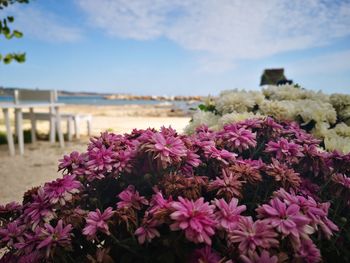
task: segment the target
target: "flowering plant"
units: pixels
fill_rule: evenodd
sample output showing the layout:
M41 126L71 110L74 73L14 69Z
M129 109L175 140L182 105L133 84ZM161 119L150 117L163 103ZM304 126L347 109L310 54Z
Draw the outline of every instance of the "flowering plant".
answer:
M279 86L267 86L261 91L230 90L221 92L219 96L215 98L210 98L203 104L199 106L200 111L195 113L190 124L186 127L187 133L193 133L196 128L204 123L212 129L217 130L222 129L225 124L250 118L270 116L282 121L287 120L296 121L316 137L323 140L324 147L328 150L338 150L344 153L350 152L350 95L342 94L337 94L327 95L321 92L315 92L292 85L283 85Z
M208 262L349 262L350 230L350 155L320 150L318 141L301 129L295 122L277 122L270 118L246 120L226 125L222 130L215 132L204 126L199 127L193 135L179 135L171 128L136 130L129 134L121 135L106 132L92 139L85 153L74 152L60 160L59 170L63 172L63 177L24 193L23 204L11 203L0 207L0 243L6 250L1 262Z

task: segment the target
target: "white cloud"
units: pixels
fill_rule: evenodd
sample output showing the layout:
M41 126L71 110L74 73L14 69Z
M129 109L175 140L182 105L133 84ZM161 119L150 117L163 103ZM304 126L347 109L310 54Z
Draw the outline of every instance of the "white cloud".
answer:
M34 8L29 6L22 5L20 6L14 6L6 9L6 15L12 15L16 18L12 27L12 28L17 29L24 33L24 35L33 38L38 39L49 42L76 42L82 38L82 33L80 29L71 25L62 23L61 18L47 11L42 10L38 8Z
M204 66L211 64L217 67L220 60L224 64L220 68L227 68L227 64L233 64L236 59L253 59L265 57L283 52L308 48L328 44L336 38L345 36L350 34L350 1L286 0L249 0L154 0L76 0L81 9L85 11L91 24L106 31L109 35L124 38L139 40L147 40L162 37L168 38L186 49L197 51L208 55L206 59L199 59L206 61ZM215 59L214 63L208 63L211 57Z
M331 76L338 73L350 72L350 50L346 50L342 51L339 51L331 54L327 54L314 57L314 58L298 60L298 61L291 63L287 66L288 70L292 75L303 76L327 75Z

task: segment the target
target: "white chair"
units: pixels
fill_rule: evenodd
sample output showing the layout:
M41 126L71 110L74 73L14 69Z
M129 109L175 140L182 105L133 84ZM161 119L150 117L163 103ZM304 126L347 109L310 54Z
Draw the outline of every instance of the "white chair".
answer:
M57 103L57 92L53 90L15 90L14 95L14 99L16 104L20 103L39 102ZM56 134L55 133L57 124L56 115L54 107L50 107L50 111L42 113L33 112L33 108L29 112L23 113L23 119L31 119L31 132L32 142L36 141L36 120L49 121L50 123L50 142L54 143ZM72 122L74 125L75 137L79 139L80 137L80 128L79 130L80 121L86 121L87 125L88 135L91 136L91 128L92 116L89 114L86 115L65 113L60 115L60 119L66 121L67 121L67 125L68 141L72 140ZM63 136L62 131L58 131L58 136Z

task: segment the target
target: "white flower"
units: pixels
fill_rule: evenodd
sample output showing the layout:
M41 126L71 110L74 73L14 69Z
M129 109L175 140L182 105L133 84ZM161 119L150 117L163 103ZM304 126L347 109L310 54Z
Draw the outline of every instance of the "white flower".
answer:
M336 122L337 118L336 112L335 110L330 103L318 101L316 101L309 99L305 99L307 100L300 100L296 101L296 108L297 114L301 116L304 122L304 123L308 123L313 120L317 123L326 122L328 122L332 124Z
M321 123L316 123L314 128L313 128L311 132L314 136L318 138L322 138L326 137L329 132L329 130L330 124L325 122L319 122Z
M226 114L221 117L218 121L218 123L219 129L223 127L226 124L242 121L246 119L257 118L261 118L266 116L262 115L259 113L254 114L253 112L243 112L245 113L231 112L233 113Z
M252 91L227 90L229 91L223 91L220 95L216 100L215 104L217 109L220 114L225 114L235 112L245 112L253 110L254 106L259 104L264 98L260 92Z
M340 151L345 154L350 152L350 137L344 137L340 136L335 133L331 132L328 136L326 136L324 140L325 146L326 149L330 151L336 150Z
M287 101L273 101L265 100L259 105L259 109L262 114L268 116L272 116L280 120L293 120L296 118L297 114L297 107L295 106L295 102L286 100Z
M185 130L184 130L186 134L190 134L194 133L195 129L200 126L204 124L206 125L210 128L215 128L215 125L216 127L219 119L221 117L211 112L198 111L193 115L192 120L185 128Z
M349 126L342 122L342 123L337 124L332 130L334 130L337 135L344 137L350 137L350 126Z
M320 91L316 92L308 90L301 88L297 88L293 85L291 85L287 84L287 85L276 86L270 85L263 89L263 94L270 100L295 100L306 99L319 100L324 102L328 102L329 100L329 96L325 94Z

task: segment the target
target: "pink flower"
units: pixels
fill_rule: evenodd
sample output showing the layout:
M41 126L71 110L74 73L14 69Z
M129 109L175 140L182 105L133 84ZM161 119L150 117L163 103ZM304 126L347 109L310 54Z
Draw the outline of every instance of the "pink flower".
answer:
M280 182L283 187L287 189L291 188L289 187L297 188L300 186L301 180L299 173L297 173L292 169L288 167L285 163L280 162L277 160L273 158L272 163L266 166L266 173L271 176L278 182Z
M294 204L287 205L278 198L274 198L268 203L271 205L264 204L256 209L259 218L266 218L265 220L274 227L281 233L285 236L291 235L297 238L302 234L306 233L309 234L313 233L313 227L309 226L310 220L304 215L300 212L300 208L298 205Z
M171 196L167 199L164 198L162 193L159 191L157 191L156 194L153 195L151 200L150 205L149 213L152 214L152 215L158 213L156 212L161 212L161 210L170 208L173 201Z
M79 193L79 188L81 188L81 184L79 181L75 180L75 176L73 175L67 175L62 178L59 178L54 181L45 184L44 187L45 194L48 196L50 203L55 204L59 202L62 206L63 205L67 202L65 201L70 201L72 198L73 194Z
M114 160L115 164L113 166L117 172L121 173L124 172L130 173L132 170L133 166L132 161L134 157L135 153L135 152L129 149L130 150L127 150L116 152L114 158L116 159Z
M272 256L270 256L269 252L265 250L261 250L263 251L260 254L260 256L256 251L253 253L248 253L248 255L241 255L240 258L241 259L243 263L277 263L278 261L278 257L274 255Z
M344 174L338 173L334 175L333 174L332 179L333 181L341 185L345 188L350 190L350 177L348 177Z
M148 205L148 202L146 198L142 196L140 196L138 191L136 191L134 186L133 185L129 185L125 190L121 192L118 196L122 201L119 201L117 204L118 209L127 208L133 208L139 210L141 209L141 205Z
M145 143L143 147L146 149L146 152L150 152L152 155L152 157L158 161L159 167L166 168L172 164L177 164L181 161L183 157L186 157L187 153L185 145L181 139L171 134L170 135L166 135L158 132L153 134L149 141Z
M231 231L235 229L237 227L241 213L246 210L246 205L238 206L238 201L236 198L232 198L230 202L228 203L223 199L215 199L211 202L216 206L217 209L215 213L215 218L217 222L217 228L221 229L225 229L227 231Z
M23 213L25 222L30 224L32 225L32 229L36 229L35 228L40 221L48 222L53 218L55 217L55 214L53 210L52 205L49 201L48 197L45 193L43 188L41 187L40 187L35 195L32 196L32 201L24 206L24 211Z
M241 152L248 149L252 147L253 149L256 145L256 134L251 132L250 130L244 128L240 128L235 124L224 125L224 130L218 133L219 140L227 146L231 150L237 150Z
M86 222L87 223L84 229L83 230L83 234L87 236L89 240L95 238L97 230L98 231L100 231L108 235L110 235L109 229L107 221L113 216L114 212L111 207L108 207L103 213L98 209L96 209L96 211L89 212Z
M46 223L41 231L40 237L44 240L39 243L39 244L37 248L40 249L42 248L46 248L46 257L48 258L54 248L58 246L63 247L69 247L71 244L71 235L70 233L73 228L69 223L67 226L63 227L63 224L62 220L59 220L56 226L57 227L52 227L50 224Z
M202 248L195 249L190 257L190 263L219 263L221 259L220 255L209 246L207 245Z
M216 195L222 197L223 197L227 200L231 200L234 197L241 197L241 191L243 183L245 183L238 174L234 174L230 171L226 169L222 169L222 178L218 177L213 181L209 183L208 189L209 191L218 190Z
M319 250L316 246L311 239L305 239L301 241L301 245L299 249L297 251L296 256L302 259L304 261L302 262L310 263L314 263L321 262L321 255Z
M21 205L17 202L11 202L5 205L0 205L0 218L2 215L11 214L12 214L20 212L22 209L22 205Z
M0 228L0 244L2 244L2 246L13 246L15 243L23 241L23 233L25 229L25 225L21 224L20 221L16 220L12 222L9 222L7 225Z
M142 244L147 240L149 242L151 242L152 239L156 237L159 237L160 235L159 231L155 228L158 224L159 223L153 220L150 220L137 229L136 228L135 235L137 236L138 240L139 243Z
M254 252L257 247L267 249L271 247L277 247L279 243L277 239L275 239L278 235L269 224L265 221L258 220L254 222L251 217L241 217L238 225L238 229L232 231L229 235L229 240L233 243L239 243L239 251L242 253Z
M87 162L86 163L86 167L90 170L98 172L111 172L113 168L114 160L114 156L115 154L112 147L113 146L107 147L103 144L100 148L96 147L89 149L88 154L89 161Z
M68 155L64 155L63 159L60 159L59 162L59 170L68 170L69 172L76 169L83 163L84 159L84 155L76 151L75 151Z
M181 230L185 231L185 235L187 239L195 243L205 243L211 246L211 241L210 237L215 233L214 229L215 225L213 210L215 207L207 202L204 203L204 198L200 198L195 201L186 199L179 197L179 202L173 202L171 206L175 211L169 217L176 222L170 225L171 230Z
M199 141L197 143L200 148L203 152L204 153L204 157L208 159L215 159L220 162L226 165L234 161L237 154L228 151L224 149L221 150L217 149L214 141Z
M265 152L271 153L275 153L276 158L279 160L286 160L290 162L295 162L298 158L299 157L303 157L304 155L302 152L302 147L299 145L292 142L288 142L288 140L284 138L282 138L276 142L270 141L267 145Z

